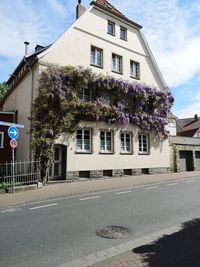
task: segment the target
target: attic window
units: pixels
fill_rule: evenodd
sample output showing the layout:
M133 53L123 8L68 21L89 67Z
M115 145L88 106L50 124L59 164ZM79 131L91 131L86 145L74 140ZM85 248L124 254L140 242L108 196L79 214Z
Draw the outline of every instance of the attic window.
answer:
M123 40L127 41L127 29L121 26L120 27L120 39Z
M115 23L114 23L110 21L108 21L107 29L107 33L114 36L115 34Z

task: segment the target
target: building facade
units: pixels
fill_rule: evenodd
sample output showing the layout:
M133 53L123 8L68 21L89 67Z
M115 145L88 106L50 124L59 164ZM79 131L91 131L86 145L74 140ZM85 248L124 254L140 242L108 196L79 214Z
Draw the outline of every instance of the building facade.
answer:
M17 157L21 160L33 157L33 152L30 145L34 136L30 133L32 112L31 107L38 93L38 80L42 71L46 69L51 63L63 66L81 66L91 69L95 74L110 75L116 79L148 85L161 92L165 92L167 87L141 30L141 26L125 17L122 13L106 1L98 0L92 2L90 7L86 10L80 3L77 7L77 19L54 44L46 47L36 46L35 51L25 56L20 63L9 80L11 89L4 102L3 111L16 111L18 115L18 123L25 124L25 130L20 134L19 141L23 142L23 146L17 147ZM77 126L77 131L73 133L65 132L57 139L54 151L53 162L49 175L53 178L72 179L83 177L95 178L105 176L130 175L140 173L153 173L168 172L170 167L168 139L162 139L153 131L147 131L131 123L127 125L112 124L97 121L91 122L82 120ZM90 96L87 90L83 88L82 101L89 101Z
M8 126L4 126L0 124L0 163L11 162L12 158L12 149L10 146L10 139L7 132L9 127ZM0 112L0 121L11 123L13 123L15 118L15 112Z

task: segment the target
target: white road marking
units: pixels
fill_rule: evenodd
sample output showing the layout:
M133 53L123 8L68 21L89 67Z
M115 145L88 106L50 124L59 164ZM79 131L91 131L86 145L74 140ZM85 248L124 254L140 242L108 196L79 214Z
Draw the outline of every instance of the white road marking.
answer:
M129 190L130 191L117 192L116 195L124 194L133 192Z
M188 183L195 182L195 180L189 180L185 181L185 183Z
M100 196L93 196L95 197L90 197L78 199L81 201L95 199L102 197Z
M148 187L144 189L149 190L150 190L158 188L158 186L151 186L153 187Z
M45 208L53 206L56 206L57 204L58 203L54 203L52 204L45 205L41 206L38 206L30 208L28 209L33 210L38 209Z
M173 186L179 184L177 183L170 183L166 185L170 186Z
M0 213L9 213L14 212L22 210L21 209L17 207L16 208L14 207L12 208L7 208L0 211Z

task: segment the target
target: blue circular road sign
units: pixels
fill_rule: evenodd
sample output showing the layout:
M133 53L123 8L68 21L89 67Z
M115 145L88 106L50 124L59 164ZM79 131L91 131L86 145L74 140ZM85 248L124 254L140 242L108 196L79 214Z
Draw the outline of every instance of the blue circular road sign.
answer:
M10 126L8 129L8 134L11 139L17 139L19 136L19 132L18 128L14 126Z

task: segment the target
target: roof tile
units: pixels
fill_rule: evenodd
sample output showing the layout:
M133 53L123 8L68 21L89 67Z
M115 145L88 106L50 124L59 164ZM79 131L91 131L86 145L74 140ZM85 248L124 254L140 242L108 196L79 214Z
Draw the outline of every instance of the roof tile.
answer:
M127 17L117 9L106 0L96 0L96 3L101 6L102 6L110 11L111 11L125 18Z

